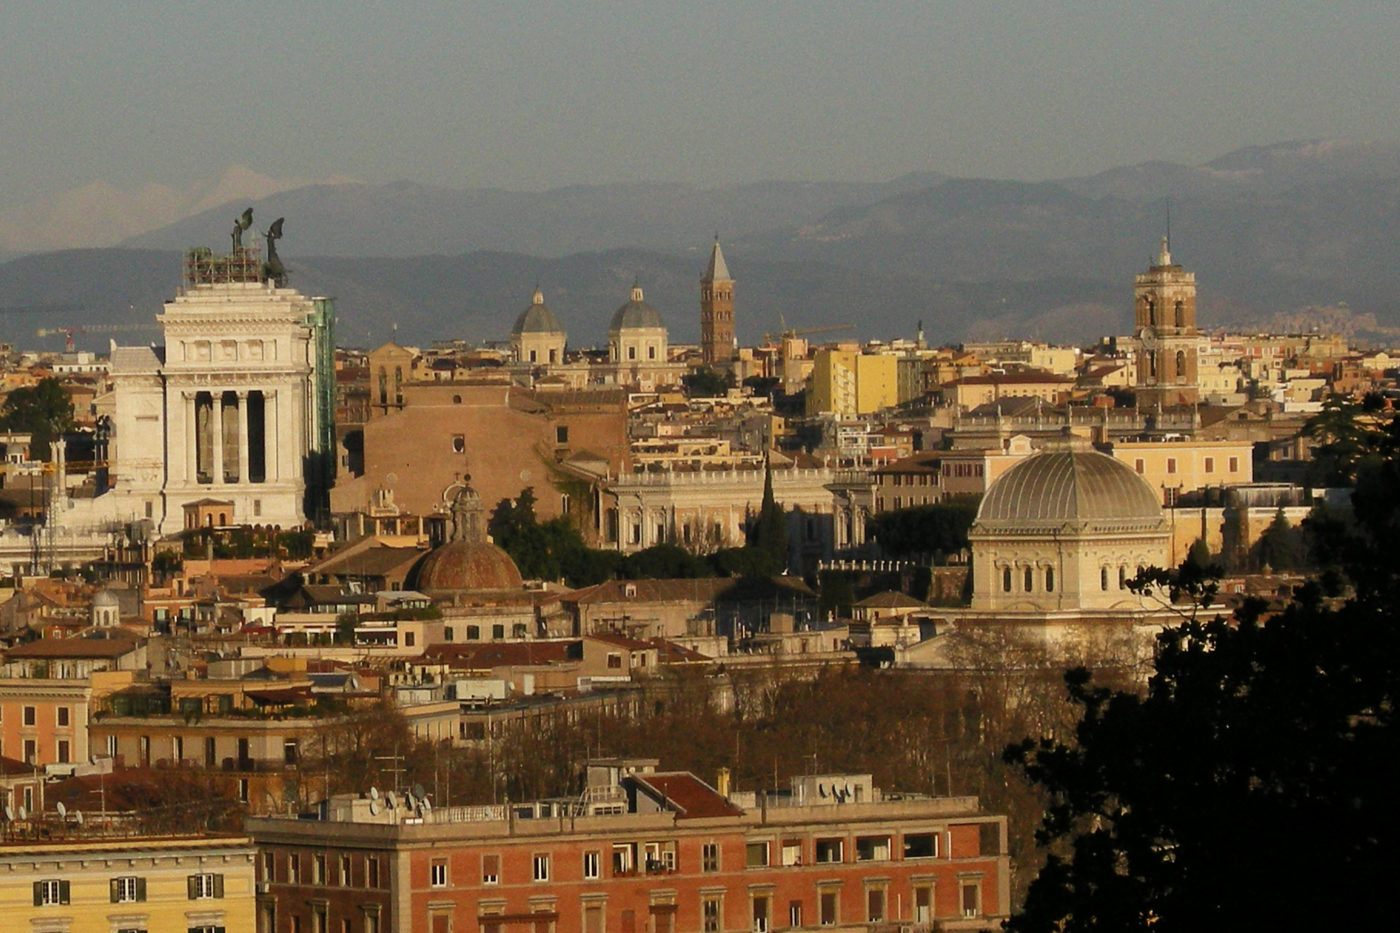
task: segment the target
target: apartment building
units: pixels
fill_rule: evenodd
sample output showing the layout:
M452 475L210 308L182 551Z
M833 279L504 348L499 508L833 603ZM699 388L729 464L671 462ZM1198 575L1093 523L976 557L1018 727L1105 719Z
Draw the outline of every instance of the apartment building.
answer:
M248 829L260 847L259 931L345 930L351 933L460 931L554 933L767 933L771 930L906 924L953 929L995 929L1009 912L1005 817L982 813L974 797L902 797L882 794L867 775L815 775L795 778L784 793L729 794L724 774L714 787L688 773L655 771L655 761L591 762L581 795L537 803L435 808L419 793L340 796L324 803L315 818L263 817L248 820Z

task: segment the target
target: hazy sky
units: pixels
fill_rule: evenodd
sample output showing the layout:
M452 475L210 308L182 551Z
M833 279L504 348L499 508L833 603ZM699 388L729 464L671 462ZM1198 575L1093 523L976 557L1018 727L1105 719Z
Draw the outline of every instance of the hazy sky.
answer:
M1400 97L1400 13L1393 2L1243 0L1134 2L1065 0L892 3L508 2L181 2L11 3L0 19L0 207L92 182L191 184L238 162L269 176L330 177L524 189L624 180L681 180L705 186L760 178L881 180L914 170L1029 179L1075 175L1151 158L1197 163L1245 145L1315 137L1395 138Z

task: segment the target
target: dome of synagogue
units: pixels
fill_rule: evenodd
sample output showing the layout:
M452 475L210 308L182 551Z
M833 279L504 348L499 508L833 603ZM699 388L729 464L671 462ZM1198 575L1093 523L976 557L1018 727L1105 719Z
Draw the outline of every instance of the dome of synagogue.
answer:
M634 284L629 301L618 308L611 321L610 330L614 332L624 330L647 329L663 329L664 324L658 312L644 300L642 288Z
M437 591L520 589L523 579L514 561L506 552L489 541L485 532L484 507L479 496L467 481L456 494L452 503L452 536L448 542L430 552L416 567L412 587L429 595Z
M1150 485L1127 464L1074 441L1058 443L1018 463L993 482L979 508L973 529L985 532L1059 528L1084 532L1151 531L1160 529L1166 523L1156 494Z
M544 302L542 291L537 288L534 293L532 304L519 314L512 331L512 335L533 334L562 334L564 331L558 319Z
M92 601L92 608L120 608L120 601L117 595L110 590L104 589L95 594Z

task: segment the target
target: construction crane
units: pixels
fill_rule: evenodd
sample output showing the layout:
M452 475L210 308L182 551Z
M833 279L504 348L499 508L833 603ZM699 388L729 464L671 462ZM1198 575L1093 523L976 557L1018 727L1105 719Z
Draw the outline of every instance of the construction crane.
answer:
M152 331L160 328L156 323L149 324L106 324L70 325L37 329L37 336L41 338L62 334L65 340L65 352L74 352L74 336L78 334L130 332L139 331Z
M810 335L852 329L854 325L849 323L844 323L813 328L801 329L792 329L782 328L778 334L768 333L763 334L766 345L775 345L775 339L787 340Z

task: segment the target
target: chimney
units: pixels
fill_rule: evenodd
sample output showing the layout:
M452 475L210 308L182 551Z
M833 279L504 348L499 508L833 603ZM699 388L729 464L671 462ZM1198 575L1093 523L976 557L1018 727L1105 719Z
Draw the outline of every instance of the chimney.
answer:
M722 767L717 771L716 788L717 792L723 797L728 798L730 794L730 770L726 767Z

